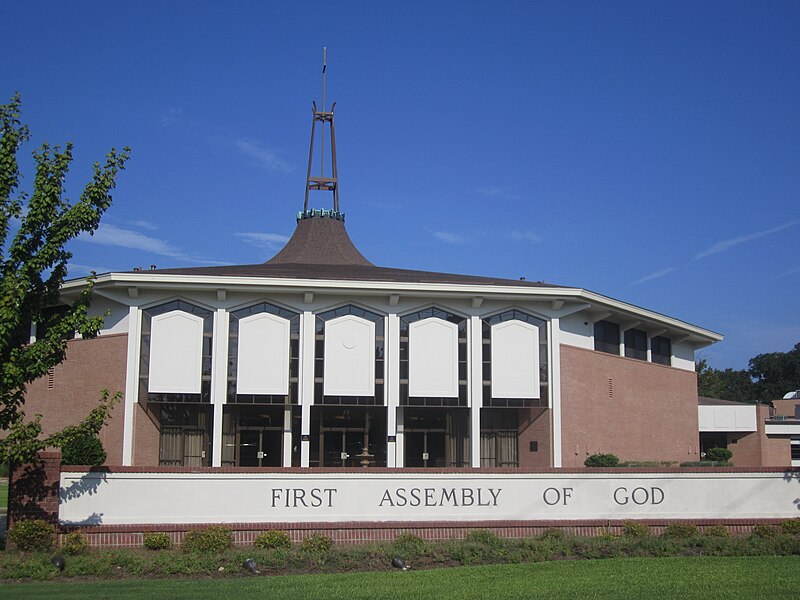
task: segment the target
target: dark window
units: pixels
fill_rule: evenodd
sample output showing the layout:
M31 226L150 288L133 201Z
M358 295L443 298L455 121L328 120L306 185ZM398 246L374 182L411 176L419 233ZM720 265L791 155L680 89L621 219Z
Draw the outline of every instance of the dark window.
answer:
M667 365L671 365L671 342L669 338L657 336L651 339L651 352L652 362Z
M384 405L384 316L353 305L346 305L316 315L315 345L314 404L362 406L363 405ZM346 315L353 315L360 318L371 321L375 324L375 387L373 396L334 396L324 395L324 368L325 322Z
M242 404L296 404L298 399L299 347L299 314L268 303L260 303L249 307L234 311L230 315L227 398L228 402ZM268 395L236 394L236 387L238 368L238 342L239 320L246 317L264 312L272 314L290 321L289 362L289 395Z
M400 373L400 405L419 406L467 406L467 338L466 333L467 323L466 319L438 308L432 307L401 317L400 322L400 357L399 361ZM414 322L432 317L439 318L458 325L458 398L422 397L409 397L409 325Z
M626 357L642 360L647 360L647 337L646 332L636 329L629 329L624 332L625 354Z
M546 321L515 309L512 309L484 319L482 325L482 363L483 407L514 407L547 406L548 400L548 354ZM508 398L493 398L491 392L491 326L504 321L519 320L537 326L539 330L539 363L540 395L538 399Z
M619 355L620 332L618 324L603 320L599 321L594 324L594 344L595 350L617 355Z
M795 461L796 460L800 460L800 444L794 443L792 443L791 448L791 460Z
M212 358L213 334L213 320L212 311L193 305L182 300L176 300L165 304L142 310L141 342L140 359L140 400L148 402L169 403L210 403L211 364ZM162 314L178 310L199 316L203 318L201 394L150 393L148 389L149 375L151 321L153 316Z

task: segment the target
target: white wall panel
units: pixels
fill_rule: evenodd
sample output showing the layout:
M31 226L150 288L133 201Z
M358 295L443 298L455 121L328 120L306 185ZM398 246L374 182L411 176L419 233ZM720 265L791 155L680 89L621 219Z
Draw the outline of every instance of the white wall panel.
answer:
M511 320L493 325L491 329L491 366L492 398L539 398L539 328L531 324L517 320Z
M325 322L324 372L324 394L342 396L373 396L375 392L375 326L374 322L351 315L347 315Z
M704 432L725 432L729 431L750 432L757 431L757 417L755 405L744 405L740 406L726 405L700 405L698 409L699 431Z
M286 395L289 391L289 355L290 321L269 313L258 313L239 320L238 346L237 394L263 394Z
M414 397L458 397L458 325L438 318L429 318L409 324L409 396Z
M196 394L201 392L203 322L202 317L178 310L151 317L151 328L149 378L148 391L154 393L187 393Z

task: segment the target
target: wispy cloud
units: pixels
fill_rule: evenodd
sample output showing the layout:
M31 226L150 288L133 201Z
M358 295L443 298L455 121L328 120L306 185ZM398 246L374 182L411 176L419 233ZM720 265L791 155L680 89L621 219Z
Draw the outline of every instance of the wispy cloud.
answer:
M434 237L439 240L449 244L463 244L467 242L467 238L463 235L451 232L445 231L434 231L433 234Z
M294 172L294 167L292 164L280 157L276 151L266 147L259 142L246 139L235 139L234 143L236 147L241 153L257 162L261 167L271 171L286 173L290 173Z
M256 232L240 232L235 234L235 236L250 244L260 248L274 249L288 242L289 236L274 233Z
M664 269L663 269L642 277L631 283L632 286L638 285L667 275L677 270L673 267L669 267Z
M167 127L173 125L184 120L183 110L181 109L170 108L160 119L160 125Z
M152 222L143 220L135 220L129 222L132 226L147 230L154 231L158 229L158 225Z
M744 235L739 237L721 241L714 244L705 250L695 255L694 258L696 260L704 258L727 251L736 246L762 238L771 235L800 224L800 220L795 220L767 230L759 231Z
M105 266L101 266L97 265L91 266L70 262L67 264L68 272L68 277L75 278L83 276L87 276L93 272L98 274L111 272L115 270L115 269Z
M189 257L186 253L162 240L128 229L121 228L111 224L101 224L94 235L82 234L77 240L102 245L120 247L147 252L168 257L185 259Z
M475 190L475 193L480 196L485 198L499 200L519 200L519 195L512 192L506 188L499 186L495 186L493 187L480 187Z
M509 233L508 236L511 239L516 242L542 242L542 237L532 232L527 230L519 231L516 230Z
M791 268L779 274L776 278L781 278L791 276L793 275L800 274L800 266L792 268Z

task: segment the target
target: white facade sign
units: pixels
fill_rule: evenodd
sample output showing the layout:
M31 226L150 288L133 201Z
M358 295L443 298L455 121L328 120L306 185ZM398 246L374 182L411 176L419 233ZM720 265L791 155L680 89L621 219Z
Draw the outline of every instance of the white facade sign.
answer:
M797 499L800 494L800 481L783 473L755 473L535 474L468 474L306 473L112 473L98 472L61 472L60 517L62 524L117 524L323 522L483 521L500 520L709 519L793 518L798 516Z
M373 396L375 392L375 326L374 322L351 315L346 315L325 322L324 363L324 394L338 396Z
M148 391L152 393L176 393L197 394L201 392L202 353L203 321L202 317L178 310L153 316L151 320Z
M444 397L453 398L458 397L458 325L438 318L428 318L409 324L409 396L414 397Z
M491 380L492 398L524 398L528 399L539 398L540 394L539 369L539 328L533 325L519 320L510 320L493 325L491 329Z
M237 379L237 394L264 394L285 395L289 394L289 353L290 321L266 312L253 315L240 319L238 328Z

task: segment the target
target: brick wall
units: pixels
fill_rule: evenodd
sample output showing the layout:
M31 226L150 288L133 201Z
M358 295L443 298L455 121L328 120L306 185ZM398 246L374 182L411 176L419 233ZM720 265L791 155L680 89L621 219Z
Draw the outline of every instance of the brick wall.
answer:
M520 411L519 452L519 464L521 468L543 468L552 466L551 410L546 408L531 408ZM533 452L531 448L531 441L535 441L538 447L537 451Z
M38 452L37 460L31 463L13 466L9 479L8 528L12 527L16 521L29 519L43 519L51 523L56 523L58 519L61 460L61 450Z
M68 342L66 360L54 368L51 376L46 376L31 383L28 387L24 409L29 418L38 413L42 415L42 424L45 435L56 432L85 418L97 404L103 390L107 389L112 395L118 391L125 391L127 344L127 334L111 334L89 340L77 339ZM108 456L107 464L122 464L124 403L120 400L111 412L111 417L99 435Z
M586 456L597 453L614 453L622 460L681 461L699 460L699 447L696 373L577 347L561 345L561 360L562 461L564 467L582 466Z

